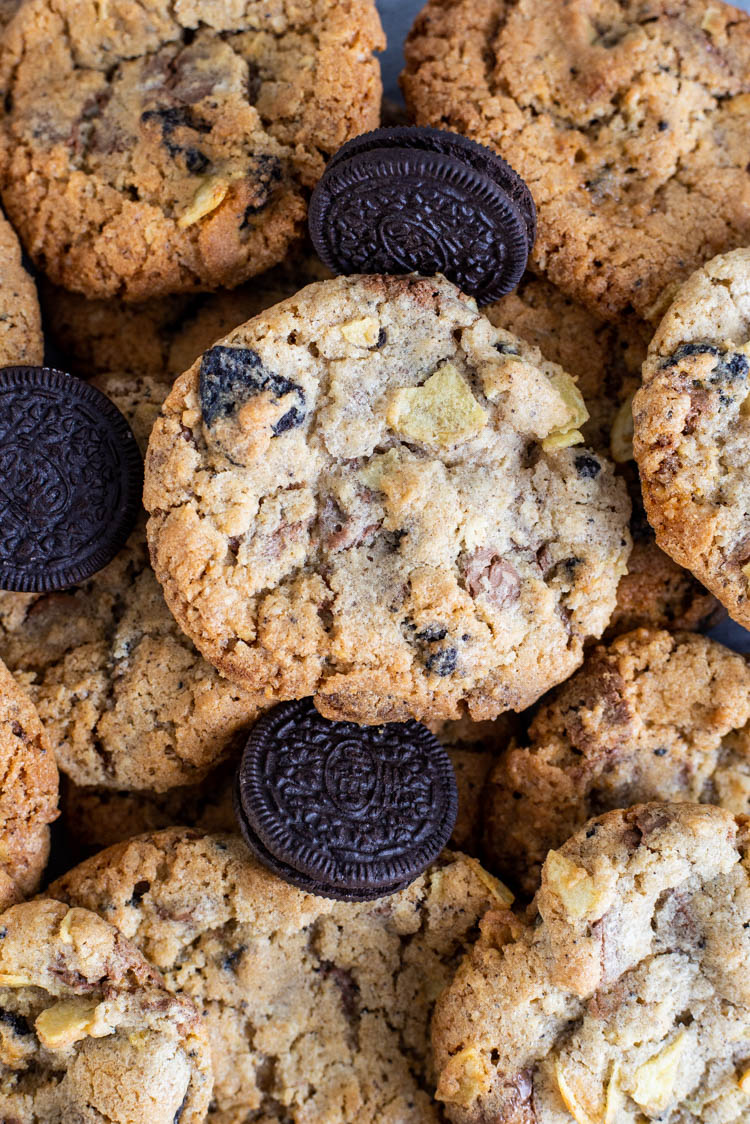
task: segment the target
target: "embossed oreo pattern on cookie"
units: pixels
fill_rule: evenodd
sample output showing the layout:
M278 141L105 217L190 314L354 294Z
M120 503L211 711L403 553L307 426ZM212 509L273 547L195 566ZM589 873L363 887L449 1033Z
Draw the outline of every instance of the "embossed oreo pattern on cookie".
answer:
M100 390L71 376L44 368L18 367L0 370L0 587L22 591L52 590L74 584L105 566L125 542L139 512L143 465L133 434L121 413Z
M522 275L536 233L535 203L524 183L502 159L455 134L405 128L380 130L348 143L334 156L313 195L309 216L311 236L322 259L336 273L442 273L483 304L496 300L515 286Z
M258 722L251 731L239 771L240 800L248 824L275 857L311 877L348 890L385 888L417 876L438 854L450 837L457 814L456 786L449 757L432 733L415 722L363 728L350 723L332 723L323 718L308 700L281 705Z

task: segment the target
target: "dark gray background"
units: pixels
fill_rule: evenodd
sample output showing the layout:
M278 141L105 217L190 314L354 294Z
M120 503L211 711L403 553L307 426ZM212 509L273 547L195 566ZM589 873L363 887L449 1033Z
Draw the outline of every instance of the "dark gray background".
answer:
M398 77L403 65L402 45L411 23L422 6L423 0L377 0L388 41L388 47L381 60L385 92L388 97L401 101L401 95L398 86ZM712 631L711 635L738 650L750 653L750 633L732 622L728 621ZM750 0L739 0L738 6L750 9Z

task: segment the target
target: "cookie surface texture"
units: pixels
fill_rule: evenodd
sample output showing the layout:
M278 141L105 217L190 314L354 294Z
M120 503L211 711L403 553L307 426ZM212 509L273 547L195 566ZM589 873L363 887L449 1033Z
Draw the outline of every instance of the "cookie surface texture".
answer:
M525 344L490 325L471 301L442 279L345 277L312 286L234 331L176 381L149 443L145 498L153 563L175 617L203 653L228 677L278 699L312 695L325 717L371 722L458 717L464 703L475 720L526 706L580 663L584 638L604 631L629 551L628 502L607 461L575 446L585 414L572 379Z
M750 103L750 14L735 7L706 0L688 0L677 8L668 0L578 1L564 4L551 0L430 0L417 18L406 47L407 67L401 83L416 123L453 129L496 149L531 187L539 215L539 232L533 256L536 266L569 294L611 319L632 305L638 315L651 320L663 303L665 289L711 256L750 242L750 182L746 169Z
M49 855L49 824L57 818L58 774L53 753L37 712L27 695L17 684L4 664L0 663L0 764L3 780L0 796L0 908L4 908L33 893L37 888Z
M73 1121L88 1124L172 1124L175 1119L191 1124L203 1122L211 1099L212 1076L208 1042L200 1014L188 999L169 994L158 973L117 929L89 910L69 907L59 901L39 900L12 907L0 916L0 1000L2 1007L0 1115L6 1122L58 1124Z
M509 901L507 892L473 860L446 854L401 894L364 905L341 904L305 894L283 883L253 861L238 838L171 829L113 848L81 865L54 885L54 894L93 909L118 926L163 973L169 987L192 997L204 1013L214 1050L214 1107L211 1119L303 1122L324 1119L332 1124L385 1121L389 1124L437 1124L442 1114L432 1100L433 1072L429 1048L429 1020L434 1002L476 932L477 921L490 906Z
M0 366L15 366L38 365L43 362L44 348L39 303L35 283L22 264L21 248L16 234L5 218L0 213L0 260L2 264L0 271ZM2 28L5 10L0 3L0 26Z
M162 0L135 7L127 0L113 0L104 14L87 0L33 0L22 6L6 30L0 50L0 78L8 106L0 139L0 183L7 211L31 257L54 282L92 297L121 296L134 301L165 293L235 285L279 262L305 225L306 195L322 172L326 158L346 140L376 125L382 88L374 52L385 44L372 0L314 0L303 5L258 0L172 5Z
M662 548L699 578L720 599L739 624L750 625L750 491L747 484L748 444L750 430L750 250L744 249L717 257L696 272L677 293L651 343L643 370L643 387L634 400L634 449L641 473L646 511Z
M538 707L527 736L504 753L490 776L484 795L486 855L490 866L530 895L538 886L541 865L549 850L560 845L593 814L650 800L691 800L720 805L737 814L747 814L750 803L750 671L744 657L707 638L693 634L645 630L629 633L589 653L582 668Z
M473 1124L490 1119L509 1124L606 1120L627 1124L657 1119L665 1124L738 1121L747 1118L750 1010L746 965L750 956L750 908L747 819L704 804L643 804L593 820L546 860L540 890L526 924L505 910L484 916L482 935L437 1004L433 1025L433 1044L439 1076L437 1094L453 1124Z
M62 771L79 784L161 792L174 786L197 783L240 742L265 701L222 679L201 657L176 624L167 607L148 560L143 513L129 539L108 567L70 589L50 594L0 593L0 655L36 704ZM152 378L110 375L97 383L125 413L139 442L144 446L168 387Z

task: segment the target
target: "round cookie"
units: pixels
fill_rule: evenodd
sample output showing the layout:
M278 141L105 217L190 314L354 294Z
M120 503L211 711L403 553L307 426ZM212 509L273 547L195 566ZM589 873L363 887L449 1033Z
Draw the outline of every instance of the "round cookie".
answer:
M581 430L587 443L599 452L612 456L627 484L633 508L630 524L633 546L626 574L621 578L617 592L617 603L605 636L610 636L641 627L693 630L712 626L720 619L723 611L718 601L686 571L656 546L653 531L644 515L639 477L632 459L632 418L630 403L641 382L640 370L651 334L646 325L631 315L611 324L569 298L547 280L527 275L515 292L483 310L492 322L537 346L545 357L575 376L590 416Z
M197 785L174 788L162 793L141 790L123 791L94 787L80 787L67 780L62 789L62 828L66 842L81 857L146 832L181 824L212 832L237 831L232 794L238 758L235 754L216 768ZM429 723L430 728L447 750L453 766L458 792L458 814L449 846L478 855L482 824L480 796L486 777L514 734L519 732L521 725L516 715L506 713L493 721L473 722L468 719Z
M0 1010L0 1116L5 1122L59 1124L153 1124L201 1124L210 1104L212 1080L208 1040L200 1015L189 999L168 993L159 975L117 929L92 912L47 899L10 907L0 918Z
M646 9L634 0L572 0L429 0L414 24L406 46L407 67L401 82L416 123L453 129L496 149L530 185L538 209L539 231L532 260L557 286L609 319L632 307L642 318L652 318L666 288L709 257L750 241L750 182L746 172L749 122L750 16L740 9L708 0L687 0L677 8L666 0L653 0Z
M0 367L13 366L37 366L42 364L44 356L44 345L39 304L35 283L23 265L20 243L12 227L0 212L0 314ZM0 26L2 26L2 11L0 7Z
M215 1084L211 1119L219 1122L252 1119L300 1124L315 1120L344 1124L354 1121L390 1124L436 1124L442 1117L431 1096L434 1087L429 1045L429 1019L436 996L449 981L461 956L475 937L477 921L489 907L509 902L509 894L472 859L446 853L407 889L391 897L362 905L336 903L295 890L254 862L237 836L204 836L194 831L172 829L123 844L100 854L57 881L49 891L71 903L85 904L119 927L163 973L169 987L192 998L203 1012L213 1049Z
M37 713L26 693L19 687L6 667L0 661L0 774L3 779L0 788L0 909L4 909L37 889L49 855L49 825L57 818L58 776L55 760Z
M508 911L491 912L483 919L481 936L436 1005L431 1037L439 1076L437 1094L453 1124L476 1124L490 1120L511 1124L609 1121L628 1124L658 1119L662 1124L729 1124L747 1119L750 1090L750 894L748 821L712 806L654 803L610 813L591 822L545 861L540 891L524 923Z
M67 368L83 377L114 371L139 375L145 371L167 379L174 379L185 370L214 342L248 319L293 294L306 284L331 277L310 249L304 256L291 256L279 265L234 290L192 295L177 294L137 304L124 304L118 300L91 300L47 283L42 285L41 292L46 329L65 357Z
M590 653L581 669L542 703L529 727L527 742L507 749L490 775L484 793L484 852L492 868L530 895L538 888L541 866L548 852L562 843L593 814L650 800L683 800L719 804L738 814L750 813L750 668L743 657L702 635L642 630L622 636Z
M62 771L78 784L163 791L173 786L200 782L215 764L238 746L247 728L265 705L265 700L222 679L201 657L174 622L149 564L143 516L124 547L106 568L72 589L48 595L0 593L0 655L36 704ZM144 444L168 386L144 375L140 378L112 375L98 382L126 414L140 443Z
M158 0L143 8L126 0L110 0L104 12L87 0L27 0L7 27L0 45L0 79L7 103L0 138L0 183L5 206L30 255L55 283L92 297L116 296L135 301L162 294L236 285L280 261L304 227L307 192L321 175L327 157L346 140L377 125L381 92L378 64L372 53L385 45L374 0L313 0L303 5L279 5L272 0L174 5Z
M533 348L494 327L444 278L365 276L316 283L232 332L177 380L150 439L144 492L153 565L177 620L207 658L231 679L280 698L312 696L326 717L372 722L459 717L465 706L474 720L527 706L581 662L583 641L605 628L629 551L626 492L603 459L575 447L585 412L572 379Z
M660 546L679 563L687 567L719 598L739 624L750 625L750 492L747 482L750 399L750 249L741 249L716 258L697 271L678 291L650 344L643 370L643 386L634 399L634 449L641 475L645 507Z

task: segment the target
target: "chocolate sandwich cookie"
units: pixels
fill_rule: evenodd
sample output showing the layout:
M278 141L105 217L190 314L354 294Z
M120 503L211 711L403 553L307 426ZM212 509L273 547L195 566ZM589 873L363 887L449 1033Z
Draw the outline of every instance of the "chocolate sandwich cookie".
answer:
M133 433L117 407L97 388L63 372L37 367L9 367L0 371L0 587L12 591L49 591L73 585L104 567L125 543L140 510L142 461Z
M505 161L488 149L457 134L441 130L398 127L377 130L349 141L333 156L312 197L309 214L310 233L320 258L336 273L442 273L483 305L510 291L521 278L536 235L536 213L533 199L525 183Z
M367 727L324 719L308 699L280 705L256 723L250 734L237 775L236 806L241 829L253 853L280 876L312 892L345 900L368 900L403 889L435 859L450 837L457 815L456 783L448 754L428 729L414 722Z

